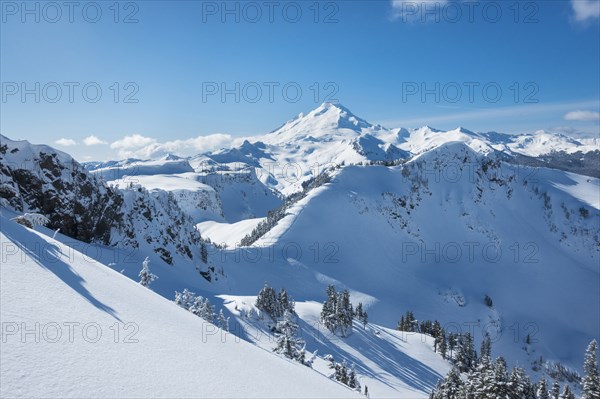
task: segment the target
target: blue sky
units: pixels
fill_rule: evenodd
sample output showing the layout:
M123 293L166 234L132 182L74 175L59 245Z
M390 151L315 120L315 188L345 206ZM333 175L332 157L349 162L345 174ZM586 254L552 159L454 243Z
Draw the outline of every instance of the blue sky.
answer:
M577 135L599 135L600 63L599 0L519 2L484 2L438 1L414 2L382 0L378 1L306 1L242 2L170 1L106 2L78 2L72 10L61 3L28 2L2 2L0 66L2 93L0 131L10 138L52 144L82 160L118 158L135 152L146 145L169 142L174 151L187 154L226 145L237 137L266 133L299 113L316 107L325 100L338 100L364 119L390 127L417 127L427 124L444 130L461 126L477 131L530 132L542 129Z

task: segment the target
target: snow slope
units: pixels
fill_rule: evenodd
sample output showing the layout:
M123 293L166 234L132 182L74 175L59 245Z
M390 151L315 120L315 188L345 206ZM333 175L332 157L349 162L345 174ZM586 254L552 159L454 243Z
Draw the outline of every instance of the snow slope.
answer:
M264 218L256 218L254 219L248 219L233 223L221 223L213 221L206 221L197 224L197 228L203 237L210 239L213 243L221 245L224 244L230 247L234 247L240 243L241 239L252 231Z
M1 397L231 397L357 397L356 393L304 366L283 359L225 333L142 286L58 242L1 217L0 244L2 248L1 287L1 317L3 324L3 341L0 351Z
M317 189L288 210L288 215L252 247L216 261L226 270L228 287L239 295L257 292L266 279L274 286L284 286L298 301L323 300L324 287L330 283L350 290L354 302L363 301L373 322L392 327L406 310L412 310L418 319L437 319L444 325L464 332L473 327L477 343L485 331L497 336L495 350L510 361L528 365L539 356L580 369L580 355L590 340L600 335L600 286L600 241L599 180L552 169L535 169L506 164L490 156L481 156L462 143L448 144L423 154L401 167L355 166L343 168L331 183ZM536 341L523 350L527 333ZM487 307L483 301L486 294L493 299L493 307Z
M311 367L328 376L333 373L324 357L331 354L337 363L345 360L349 366L354 365L363 391L366 385L371 398L427 398L437 381L449 371L450 365L433 351L433 338L422 334L401 332L382 327L372 323L363 326L355 322L352 332L349 336L342 338L329 332L319 321L322 303L313 301L295 303L299 326L298 336L305 341L308 358L312 352L318 353ZM269 350L273 347L273 336L269 331L270 319L259 316L248 316L256 298L226 295L222 295L226 306L238 324L234 331L262 348Z

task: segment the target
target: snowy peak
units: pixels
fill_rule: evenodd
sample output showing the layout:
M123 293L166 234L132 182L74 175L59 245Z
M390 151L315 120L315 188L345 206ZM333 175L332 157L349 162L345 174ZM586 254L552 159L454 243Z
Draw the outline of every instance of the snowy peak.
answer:
M286 123L281 127L268 135L272 138L269 142L273 143L280 139L299 139L325 137L333 135L358 134L365 130L378 130L380 126L375 126L355 115L347 108L339 104L325 103L305 115L301 114Z

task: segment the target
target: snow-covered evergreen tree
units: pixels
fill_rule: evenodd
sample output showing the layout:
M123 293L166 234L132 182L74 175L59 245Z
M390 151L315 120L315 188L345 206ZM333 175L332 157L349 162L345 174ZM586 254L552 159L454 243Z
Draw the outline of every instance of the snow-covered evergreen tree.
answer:
M447 341L445 331L444 329L441 329L436 340L438 340L438 351L444 359L446 358L447 350Z
M320 317L322 322L328 330L333 331L338 322L335 319L336 315L337 301L337 293L333 285L328 285L326 292L327 297L323 305Z
M229 318L224 316L224 314L222 308L219 312L217 320L217 326L223 330L228 332L229 330Z
M505 398L509 397L510 391L510 381L508 373L506 361L501 356L494 361L493 372L493 377L494 383L493 394L498 398Z
M582 395L582 399L600 399L600 381L597 357L597 344L596 340L592 340L587 348L584 361L584 377L582 381L583 390Z
M527 399L535 399L535 388L529 377L526 373L524 369L519 367L513 367L510 378L510 398Z
M292 313L295 313L295 303L284 288L281 288L277 298L278 306L279 307L278 312L282 316L286 310Z
M304 341L296 336L298 325L295 323L293 314L289 310L286 310L283 316L283 320L279 321L276 326L276 347L272 350L289 358L304 364L305 356Z
M547 384L545 377L542 376L542 377L538 384L536 392L536 399L549 399L549 394Z
M143 265L142 269L139 274L140 280L140 284L145 287L149 287L152 282L158 279L158 277L150 272L149 265L149 259L150 258L146 257L142 264Z
M175 303L179 306L187 310L189 310L193 305L195 297L195 294L187 289L184 289L182 293L180 293L176 291L175 294Z
M343 337L347 335L348 331L352 328L353 317L355 313L352 305L350 301L350 295L348 289L338 293L333 285L329 285L327 289L327 298L323 305L321 313L321 321L325 326L329 330L333 333L340 332Z
M339 294L338 299L338 306L336 312L338 315L337 319L339 328L342 336L346 336L348 331L352 329L353 316L354 312L353 307L350 301L350 295L348 290L345 290Z
M202 318L207 321L214 324L215 318L214 308L208 299L201 296L197 296L192 292L184 288L183 293L175 292L175 303L179 306L189 311L195 315Z
M361 386L357 378L354 364L349 368L348 373L347 380L347 384L349 387L359 391L360 393L361 387Z
M551 389L551 393L550 395L551 399L560 399L560 386L557 381L554 381Z
M466 333L459 336L459 345L457 350L456 361L457 366L461 372L467 372L471 370L475 367L477 361L477 357L476 353L474 349L473 339L470 333Z
M274 320L281 316L276 291L265 282L264 286L259 293L257 297L255 305L257 308L265 313Z
M491 360L491 345L492 347L491 339L489 333L485 332L483 339L481 344L480 355L481 358L486 357Z
M464 397L462 393L464 389L459 370L453 367L448 373L444 379L437 385L436 389L429 398L436 399L461 399Z
M560 397L560 399L575 399L575 395L572 392L568 384L564 386L564 388L562 393Z
M197 315L203 319L209 322L214 324L215 320L215 317L214 308L209 301L208 298L204 298L204 299L200 301L200 305L197 309Z
M355 315L359 322L364 325L365 327L368 321L368 316L367 312L363 309L363 305L359 302L357 306L355 311Z

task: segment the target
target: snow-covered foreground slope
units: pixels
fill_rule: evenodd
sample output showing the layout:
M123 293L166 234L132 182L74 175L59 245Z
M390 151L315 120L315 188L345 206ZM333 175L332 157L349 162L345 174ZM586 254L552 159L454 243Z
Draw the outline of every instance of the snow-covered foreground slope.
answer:
M2 383L0 396L5 397L254 397L357 397L356 393L304 366L286 360L223 332L151 291L60 243L2 217L0 239L2 251L1 276L1 294L2 343L0 351Z

